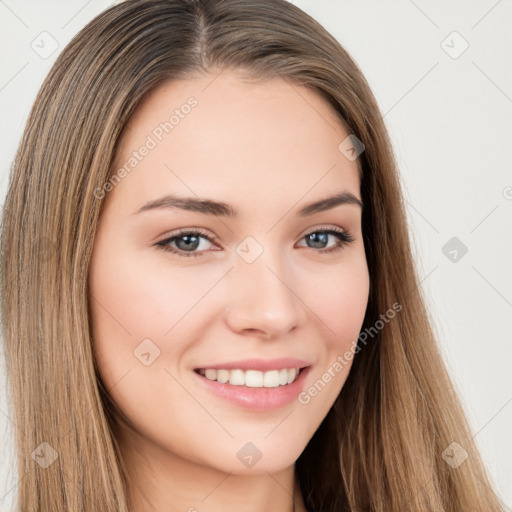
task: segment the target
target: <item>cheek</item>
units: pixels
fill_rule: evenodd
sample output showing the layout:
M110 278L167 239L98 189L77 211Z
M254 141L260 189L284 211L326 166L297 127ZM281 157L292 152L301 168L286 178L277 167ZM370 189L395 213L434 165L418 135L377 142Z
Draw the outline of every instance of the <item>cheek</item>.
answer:
M150 259L125 251L119 259L111 256L112 247L98 244L90 269L90 297L93 332L93 349L99 372L104 383L122 408L137 418L140 413L140 403L148 404L148 396L157 401L156 389L182 393L178 385L169 387L169 378L173 382L166 370L177 376L181 366L187 366L186 358L190 348L196 340L202 338L206 314L211 314L211 301L201 300L219 279L218 273L197 272L193 266L170 269L165 257ZM186 401L186 396L179 399Z
M170 275L168 268L166 275L151 263L144 262L127 252L119 259L109 255L111 248L98 244L91 263L89 280L94 355L101 378L113 400L139 431L153 431L155 437L162 435L157 426L176 424L175 409L163 406L170 403L189 404L191 409L179 420L190 425L180 430L192 432L191 422L194 416L201 417L202 411L190 400L190 396L172 377L181 378L176 371L194 338L190 319L194 317L191 309L212 285L203 279L191 279L192 274L180 269Z
M352 366L358 336L362 327L367 306L369 291L369 276L365 258L357 258L353 262L337 269L329 269L325 276L325 286L317 286L314 293L309 295L308 305L314 313L312 317L323 334L318 350L319 357L317 364L309 375L303 390L297 398L302 414L310 418L316 428L332 406L344 385Z
M194 274L191 268L176 268L174 272L170 272L169 268L141 258L136 255L125 255L117 259L104 254L99 249L96 260L92 260L90 275L91 305L94 324L98 326L98 339L108 338L127 341L135 346L146 338L161 339L191 311L194 306L212 285L215 275L208 280Z
M328 348L343 350L357 337L361 329L368 301L369 291L369 276L365 258L354 260L353 264L341 266L335 270L331 268L324 273L323 278L318 280L314 289L314 293L309 293L307 303L313 313L325 327L325 342Z

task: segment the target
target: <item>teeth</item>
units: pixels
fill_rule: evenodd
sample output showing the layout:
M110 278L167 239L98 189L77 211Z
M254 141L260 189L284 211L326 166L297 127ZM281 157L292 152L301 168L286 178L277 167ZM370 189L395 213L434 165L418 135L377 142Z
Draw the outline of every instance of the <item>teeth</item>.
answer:
M292 383L297 377L300 369L292 368L290 369L273 370L264 372L255 370L246 370L236 369L232 370L218 369L200 369L199 373L210 380L215 380L221 383L228 383L237 386L244 386L256 388L266 387L269 388L282 386Z
M298 370L294 368L288 371L288 378L287 382L288 384L294 381L297 375L298 371Z
M230 373L229 380L229 384L234 385L244 385L245 383L245 379L244 372L241 370L231 370Z
M216 372L216 380L221 383L226 383L229 381L230 377L230 372L227 370L209 370L215 372ZM215 378L211 380L215 380Z

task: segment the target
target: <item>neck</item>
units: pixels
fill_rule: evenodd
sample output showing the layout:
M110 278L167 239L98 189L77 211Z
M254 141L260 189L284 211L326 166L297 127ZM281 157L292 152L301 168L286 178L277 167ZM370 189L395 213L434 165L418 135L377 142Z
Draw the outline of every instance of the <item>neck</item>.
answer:
M259 473L239 474L225 472L203 464L182 458L178 455L165 450L146 439L133 438L133 433L129 435L119 436L119 444L129 481L128 493L131 512L162 512L170 510L181 510L189 512L241 512L266 512L270 510L278 512L303 512L304 508L293 465L276 472L260 471Z

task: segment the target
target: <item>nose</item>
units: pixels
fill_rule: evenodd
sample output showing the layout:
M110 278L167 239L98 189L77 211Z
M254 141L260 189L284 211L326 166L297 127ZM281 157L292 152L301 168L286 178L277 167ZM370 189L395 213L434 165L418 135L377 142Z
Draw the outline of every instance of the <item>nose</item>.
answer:
M279 258L276 251L265 250L261 256L252 263L248 263L239 258L236 262L234 269L226 276L228 289L229 302L226 315L226 320L231 330L240 334L251 334L267 339L277 339L298 328L305 320L304 290L299 287L299 282L288 265ZM303 281L308 282L309 278Z

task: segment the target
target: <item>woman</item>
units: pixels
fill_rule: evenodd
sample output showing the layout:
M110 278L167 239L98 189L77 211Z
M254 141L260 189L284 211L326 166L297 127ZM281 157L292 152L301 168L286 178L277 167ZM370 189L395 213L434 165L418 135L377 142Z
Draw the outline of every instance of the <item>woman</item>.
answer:
M7 365L16 415L20 510L113 510L382 511L497 511L503 509L490 484L437 347L412 259L402 198L390 142L373 95L356 64L334 38L301 10L284 1L130 0L105 11L89 23L62 52L39 92L18 151L6 201L1 242L2 310Z

